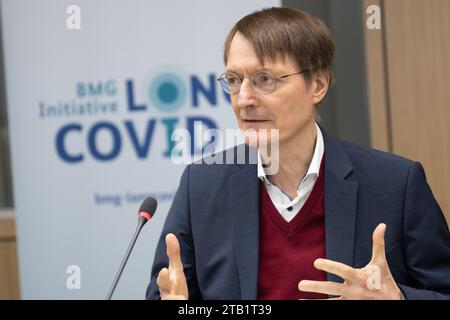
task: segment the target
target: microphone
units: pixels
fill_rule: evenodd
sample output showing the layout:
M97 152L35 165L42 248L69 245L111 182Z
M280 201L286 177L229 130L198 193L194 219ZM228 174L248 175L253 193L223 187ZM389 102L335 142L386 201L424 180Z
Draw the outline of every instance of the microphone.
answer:
M108 293L106 300L110 300L114 292L131 252L142 228L153 216L155 212L157 207L157 200L151 197L147 197L143 202L140 207L138 214L139 218L137 227L132 239L116 275L111 287Z

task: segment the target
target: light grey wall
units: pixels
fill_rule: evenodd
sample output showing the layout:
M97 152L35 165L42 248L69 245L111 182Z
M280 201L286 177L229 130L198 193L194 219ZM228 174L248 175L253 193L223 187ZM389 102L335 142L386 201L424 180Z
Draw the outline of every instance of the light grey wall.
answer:
M370 147L370 130L369 125L365 67L364 24L362 13L362 0L282 0L283 6L297 8L308 12L324 21L331 30L336 43L335 57L333 66L336 77L336 85L329 92L324 102L320 105L319 110L322 120L321 124L332 134L339 138Z

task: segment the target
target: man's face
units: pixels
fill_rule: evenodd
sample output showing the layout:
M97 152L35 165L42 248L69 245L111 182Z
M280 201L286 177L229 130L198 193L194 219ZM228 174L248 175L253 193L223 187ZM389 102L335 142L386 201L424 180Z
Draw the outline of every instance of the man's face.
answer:
M239 33L236 33L231 43L228 55L226 70L237 74L240 78L244 77L239 94L231 96L231 102L241 130L245 131L251 129L257 130L262 129L279 129L279 140L280 146L290 141L295 141L306 127L315 123L315 103L319 102L314 94L315 84L307 86L302 75L295 75L279 80L274 91L264 95L257 93L251 84L249 78L255 72L266 68L276 77L294 73L301 71L299 67L290 56L283 60L279 59L275 62L266 61L262 67L250 42Z

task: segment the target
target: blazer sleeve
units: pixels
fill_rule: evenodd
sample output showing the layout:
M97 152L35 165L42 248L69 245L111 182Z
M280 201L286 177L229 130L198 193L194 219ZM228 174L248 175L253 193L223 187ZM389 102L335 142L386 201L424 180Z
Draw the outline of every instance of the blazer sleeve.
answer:
M151 272L151 277L146 294L146 299L160 299L159 288L156 283L157 277L161 269L168 266L168 259L166 253L165 236L169 233L175 234L180 244L181 257L188 286L189 294L189 299L201 299L200 291L198 287L195 269L195 259L193 242L191 229L190 214L190 196L189 179L191 164L184 169L179 186L169 211L158 242Z
M445 218L426 180L424 169L420 163L414 162L409 171L405 195L403 231L404 237L405 258L408 271L413 281L407 285L398 284L406 299L450 299L450 233Z

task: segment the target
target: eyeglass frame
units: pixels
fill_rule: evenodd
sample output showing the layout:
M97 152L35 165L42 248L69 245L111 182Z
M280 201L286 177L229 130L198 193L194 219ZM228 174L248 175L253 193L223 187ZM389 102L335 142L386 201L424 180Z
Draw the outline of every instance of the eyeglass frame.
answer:
M224 72L224 73L220 75L220 77L216 79L221 85L222 89L228 94L232 95L236 95L240 93L240 91L243 81L245 77L240 78L236 73L232 72ZM254 86L252 81L250 81L250 82L254 90L259 94L264 95L269 94L275 91L279 80L295 75L304 73L305 72L311 71L311 69L306 69L301 71L290 74L280 76L276 76L271 73L270 71L262 70L257 71L251 74L249 78L247 79L251 80L253 76L254 75L258 73L265 73L263 72L270 74L275 81L275 83L274 87L271 91L264 93L259 92L257 88ZM223 78L226 74L230 74L235 75L240 82L239 88L238 92L235 93L227 92L222 84Z

